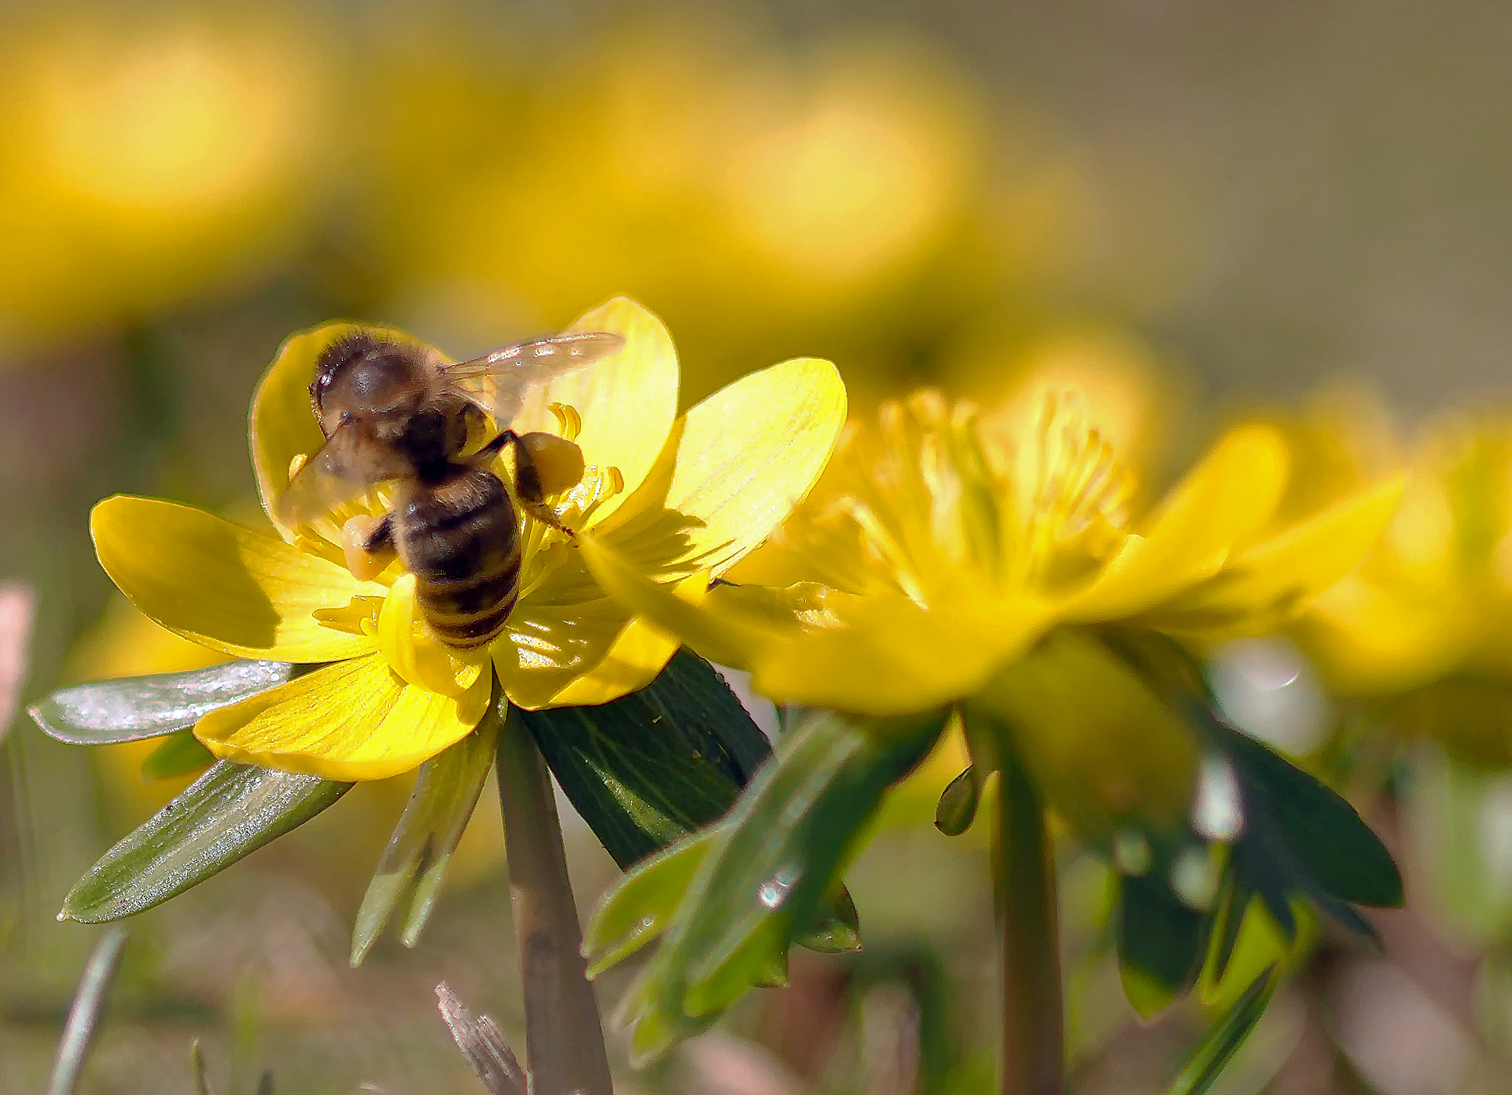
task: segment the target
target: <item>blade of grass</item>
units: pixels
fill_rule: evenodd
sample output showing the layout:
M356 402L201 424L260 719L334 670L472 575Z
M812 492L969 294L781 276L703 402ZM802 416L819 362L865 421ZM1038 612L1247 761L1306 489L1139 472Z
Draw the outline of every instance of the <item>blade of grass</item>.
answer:
M120 928L113 928L105 933L90 954L66 1021L57 1059L47 1091L48 1095L73 1095L95 1035L106 996L117 971L127 932Z
M1214 1083L1263 1015L1274 991L1277 978L1275 967L1271 965L1257 978L1206 1035L1181 1073L1167 1090L1166 1095L1204 1095Z

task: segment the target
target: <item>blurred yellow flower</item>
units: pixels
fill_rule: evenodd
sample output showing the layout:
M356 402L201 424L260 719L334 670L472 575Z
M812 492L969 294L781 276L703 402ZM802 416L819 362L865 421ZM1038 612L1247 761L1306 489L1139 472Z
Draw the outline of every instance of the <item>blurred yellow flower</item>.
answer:
M1507 700L1497 694L1512 675L1512 414L1500 408L1447 414L1426 424L1407 453L1388 427L1367 428L1383 416L1360 412L1359 405L1318 400L1298 429L1318 449L1317 475L1359 479L1386 463L1408 464L1412 474L1400 509L1363 565L1321 596L1298 625L1297 636L1321 667L1330 686L1341 695L1396 697L1388 717L1407 728L1431 732L1463 753L1497 763L1512 763L1512 737L1504 730Z
M1065 252L1055 226L1080 192L1066 180L1066 158L1016 147L1012 171L993 179L991 138L981 97L956 67L913 38L850 33L800 55L763 46L761 35L713 16L637 20L586 38L559 61L521 61L530 81L508 85L509 63L477 63L468 46L437 31L381 43L383 60L362 90L370 153L360 214L373 226L365 235L405 307L465 333L506 315L522 325L547 324L573 303L622 286L653 302L698 354L700 392L742 366L745 355L822 332L871 341L933 309L952 314L997 286L1011 269Z
M120 495L97 505L91 524L101 565L138 608L167 629L228 654L325 665L305 676L204 717L194 732L218 756L345 780L382 778L414 767L472 731L488 704L495 674L509 700L527 708L602 703L646 685L664 665L677 645L601 592L582 564L572 536L520 514L523 555L520 596L502 635L477 653L445 648L416 616L414 580L394 564L372 580L359 580L343 565L336 520L298 531L274 522L277 535L244 528L189 507ZM601 363L534 389L512 425L523 433L571 421L587 467L580 482L551 501L560 519L575 530L591 529L642 573L673 582L693 573L721 573L768 535L818 478L845 415L844 389L828 362L799 358L750 375L676 417L678 359L660 320L622 297L583 315L571 329L616 332L625 345ZM290 338L258 387L251 422L253 457L264 507L271 517L295 467L323 441L306 394L320 352L354 325L330 324ZM386 338L409 339L402 332L380 329Z
M1089 424L1078 392L1047 393L1030 408L986 416L927 391L883 407L876 427L854 423L821 486L779 533L789 558L781 569L810 579L783 589L718 585L699 598L646 581L595 536L584 538L583 556L605 587L712 659L751 670L755 689L777 700L889 717L955 703L1010 725L1030 767L1058 807L1089 799L1114 816L1140 808L1169 820L1185 809L1197 751L1189 733L1127 665L1110 655L1093 628L1113 624L1201 639L1271 629L1354 566L1390 518L1402 489L1397 478L1370 485L1277 532L1270 528L1287 479L1288 451L1278 431L1261 426L1238 427L1224 436L1162 503L1146 514L1131 513L1131 473L1110 441ZM1055 785L1068 779L1091 791L1057 796Z
M311 26L278 12L229 17L184 14L120 25L96 11L88 20L43 21L9 35L0 54L0 101L6 102L7 122L0 132L0 232L6 240L6 262L0 270L0 330L10 350L169 302L213 292L278 256L287 248L316 188L331 112L320 43Z

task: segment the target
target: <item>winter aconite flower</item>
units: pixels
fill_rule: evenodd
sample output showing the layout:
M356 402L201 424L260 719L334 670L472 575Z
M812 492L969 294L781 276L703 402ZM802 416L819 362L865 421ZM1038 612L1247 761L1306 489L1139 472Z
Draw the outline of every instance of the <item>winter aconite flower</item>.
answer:
M957 703L1013 727L1020 749L1055 804L1092 812L1083 820L1107 837L1106 815L1141 813L1171 822L1186 811L1197 761L1192 737L1108 647L1108 626L1198 640L1270 629L1353 568L1392 516L1402 485L1391 478L1334 501L1295 525L1273 527L1288 475L1288 451L1279 432L1259 425L1227 432L1157 507L1136 510L1133 474L1109 441L1090 425L1075 391L1044 391L1026 415L986 415L927 391L883 407L875 424L853 424L820 489L785 526L777 544L787 557L762 561L765 572L784 575L785 588L718 585L699 598L647 582L603 541L587 541L584 554L606 587L716 660L750 669L755 689L777 700L875 716L897 716ZM1075 793L1055 794L1061 780L1074 781Z
M91 527L102 566L133 603L163 627L227 654L319 665L314 671L200 719L195 734L217 756L341 780L377 779L413 768L469 733L488 707L495 681L512 703L527 708L603 703L645 686L666 663L677 644L602 591L580 558L578 536L588 530L647 582L722 573L768 536L819 477L845 415L844 389L828 362L800 358L751 374L677 417L678 366L671 338L655 315L621 297L581 316L569 329L621 335L624 346L598 363L531 389L512 425L517 431L552 431L580 448L585 469L579 482L548 500L564 529L518 514L523 556L519 599L502 634L481 651L457 651L440 643L417 612L414 580L396 561L372 579L357 578L345 564L339 529L350 516L382 511L385 491L296 530L273 518L292 474L323 440L307 394L321 350L356 330L414 342L403 332L344 323L327 324L288 339L258 388L251 412L252 451L260 495L273 527L252 530L175 503L120 495L97 505Z
M1461 757L1500 767L1512 764L1512 744L1506 730L1506 682L1512 678L1512 417L1504 406L1439 414L1410 437L1401 435L1373 398L1326 393L1288 424L1309 452L1312 478L1359 482L1383 466L1406 464L1413 472L1400 509L1362 565L1320 596L1292 633L1318 665L1334 697L1371 708L1373 722L1394 726L1408 735L1430 735Z

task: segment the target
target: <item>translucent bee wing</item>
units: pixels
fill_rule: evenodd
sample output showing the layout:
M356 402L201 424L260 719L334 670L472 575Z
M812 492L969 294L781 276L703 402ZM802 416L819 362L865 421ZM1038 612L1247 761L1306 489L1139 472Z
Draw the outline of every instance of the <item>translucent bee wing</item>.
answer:
M458 394L481 407L499 424L508 425L520 410L526 391L533 385L543 383L599 361L622 348L625 340L620 335L604 332L583 332L562 334L516 344L443 369L443 376L448 386Z
M300 466L285 489L278 497L274 506L278 520L291 529L307 526L361 497L375 479L370 473L376 469L362 466L357 453L358 437L355 431L343 425L333 432L322 447Z

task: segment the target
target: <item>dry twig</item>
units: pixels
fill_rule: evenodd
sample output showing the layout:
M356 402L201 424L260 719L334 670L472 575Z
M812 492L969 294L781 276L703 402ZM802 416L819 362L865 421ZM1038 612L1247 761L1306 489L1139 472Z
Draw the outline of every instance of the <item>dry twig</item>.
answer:
M466 1007L444 980L436 986L439 1010L461 1052L491 1095L529 1095L528 1080L495 1022L487 1015L476 1016Z

